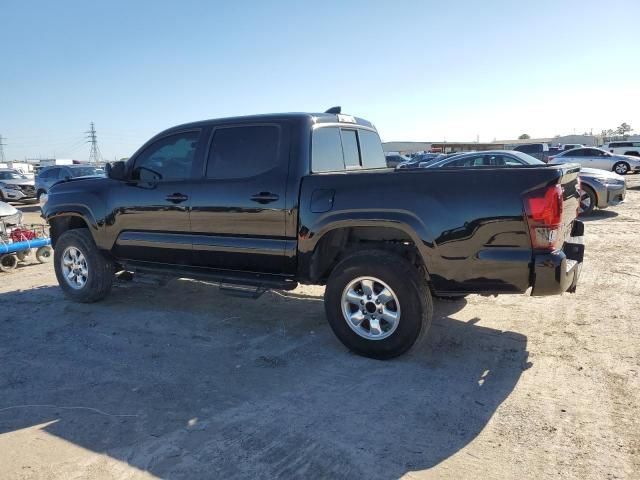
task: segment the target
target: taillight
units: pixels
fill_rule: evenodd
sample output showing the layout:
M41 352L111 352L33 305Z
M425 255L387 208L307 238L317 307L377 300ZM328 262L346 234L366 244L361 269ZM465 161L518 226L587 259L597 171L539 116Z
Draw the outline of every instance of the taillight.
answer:
M524 207L527 219L533 249L542 249L552 251L556 249L561 245L562 238L563 191L561 185L554 185L549 187L531 192L524 197Z

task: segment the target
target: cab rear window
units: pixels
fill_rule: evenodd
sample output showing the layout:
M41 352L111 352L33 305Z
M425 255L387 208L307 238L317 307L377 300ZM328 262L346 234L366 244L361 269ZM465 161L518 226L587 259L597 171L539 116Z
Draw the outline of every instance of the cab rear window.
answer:
M376 132L362 129L331 127L322 127L314 130L312 140L312 172L344 171L350 169L357 169L386 168L386 162L379 137Z

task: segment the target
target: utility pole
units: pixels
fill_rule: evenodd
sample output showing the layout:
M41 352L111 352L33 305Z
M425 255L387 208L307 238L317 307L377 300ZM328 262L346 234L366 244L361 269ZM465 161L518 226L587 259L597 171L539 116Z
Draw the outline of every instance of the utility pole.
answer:
M97 140L97 136L95 128L94 122L90 122L90 130L86 132L87 143L91 143L91 147L89 157L89 163L96 164L101 158L101 154L98 145Z
M3 147L7 144L2 142L4 141L2 140L6 140L1 134L0 136L0 162L4 162L5 160L5 156Z

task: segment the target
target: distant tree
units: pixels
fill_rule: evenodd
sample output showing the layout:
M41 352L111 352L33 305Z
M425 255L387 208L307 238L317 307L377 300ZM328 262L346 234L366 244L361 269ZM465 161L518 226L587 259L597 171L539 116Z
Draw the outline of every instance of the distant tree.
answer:
M615 134L616 133L625 137L632 131L632 127L624 121L616 130Z
M521 135L517 138L522 140L526 139L530 139L531 137L527 134L525 133Z

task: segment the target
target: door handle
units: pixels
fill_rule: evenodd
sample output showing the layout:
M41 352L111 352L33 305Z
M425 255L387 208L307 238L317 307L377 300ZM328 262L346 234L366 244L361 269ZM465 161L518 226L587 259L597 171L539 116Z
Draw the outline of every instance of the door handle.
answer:
M251 200L262 204L265 204L276 201L279 199L279 195L271 193L272 192L260 192L260 193L252 195Z
M176 204L179 203L186 201L189 197L183 194L179 193L174 193L172 194L167 196L166 199L168 201Z

